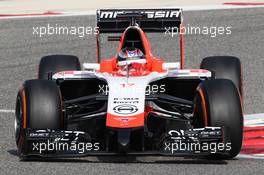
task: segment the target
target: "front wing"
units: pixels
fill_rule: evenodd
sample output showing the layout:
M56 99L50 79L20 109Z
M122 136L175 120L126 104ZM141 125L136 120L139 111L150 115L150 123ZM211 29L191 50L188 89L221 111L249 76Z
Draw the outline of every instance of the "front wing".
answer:
M183 130L171 130L164 134L157 143L157 146L155 150L144 150L137 152L110 152L104 149L103 143L92 139L87 133L80 131L58 130L40 130L24 129L23 132L24 139L23 140L23 152L19 152L21 157L33 156L50 157L77 157L93 155L131 155L155 155L178 156L194 156L203 155L201 156L216 154L226 154L230 150L232 145L228 141L227 132L225 128L217 127L205 127L207 128L202 128Z

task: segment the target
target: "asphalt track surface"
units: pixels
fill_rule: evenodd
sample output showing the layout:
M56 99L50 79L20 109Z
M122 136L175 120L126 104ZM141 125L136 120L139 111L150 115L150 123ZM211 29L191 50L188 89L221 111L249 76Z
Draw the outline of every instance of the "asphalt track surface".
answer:
M254 159L238 158L234 160L222 161L211 161L195 159L155 157L95 157L76 159L20 162L16 154L16 148L14 138L14 114L10 113L0 113L0 144L1 148L0 157L0 174L111 174L248 174L263 174L264 170L263 159ZM189 24L193 26L232 26L232 35L223 35L213 38L207 35L186 35L186 67L191 68L197 68L203 57L214 55L232 55L240 58L243 65L245 104L244 113L259 113L263 112L264 97L263 87L264 89L264 55L263 51L264 47L264 8L258 8L254 9L244 9L186 12L184 14L185 24ZM83 38L77 36L67 35L56 35L40 37L33 35L33 27L50 24L50 25L81 26L95 26L95 16L76 16L74 17L65 17L14 19L0 19L0 109L14 109L16 93L24 80L35 78L37 75L38 62L42 56L53 54L70 54L78 56L81 61L91 62L95 62L95 39L94 35L88 35ZM176 61L176 57L172 53L176 52L174 38L162 35L150 35L154 53L165 58L170 61ZM118 43L107 44L106 41L102 41L104 55L113 55Z

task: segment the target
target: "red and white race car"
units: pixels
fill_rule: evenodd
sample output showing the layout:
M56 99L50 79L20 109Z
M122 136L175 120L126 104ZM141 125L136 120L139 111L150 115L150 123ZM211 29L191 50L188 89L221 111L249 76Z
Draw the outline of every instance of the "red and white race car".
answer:
M34 156L55 157L109 154L150 154L179 156L198 155L210 157L233 158L240 152L243 134L242 93L241 64L238 58L229 56L208 57L203 59L200 69L184 69L184 39L181 33L180 38L180 62L168 63L163 59L155 57L152 52L146 33L151 32L161 33L171 28L181 28L183 24L181 9L109 9L97 11L97 25L99 32L96 37L97 43L97 63L84 63L82 71L78 57L67 55L56 55L46 56L41 59L37 79L25 81L17 96L15 128L16 139L19 155L23 158ZM100 61L100 35L104 33L122 33L122 36L108 36L109 41L120 41L119 52L114 57Z

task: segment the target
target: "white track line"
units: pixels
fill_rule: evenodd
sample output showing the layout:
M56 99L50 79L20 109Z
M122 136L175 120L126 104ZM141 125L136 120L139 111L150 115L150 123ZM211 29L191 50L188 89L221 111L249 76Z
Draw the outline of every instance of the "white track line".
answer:
M0 109L0 113L15 113L15 110L10 110L4 109Z
M253 126L251 127L258 126L264 126L264 113L260 113L258 114L254 114L244 115L244 125L247 126Z
M264 154L256 154L248 155L244 154L240 154L236 157L238 158L242 158L253 159L264 159Z
M62 14L52 15L38 15L22 16L8 16L0 17L0 21L2 19L17 19L32 18L40 18L55 17L64 17L79 16L91 16L96 14L96 11L87 11L85 12L62 12Z
M255 8L259 8L264 7L264 5L254 6L253 5L247 6L241 6L237 5L239 6L231 5L223 5L219 4L221 5L209 5L193 6L183 6L179 7L182 8L184 12L185 11L196 11L213 10L217 10L234 9L238 9Z
M244 118L250 120L251 119L255 119L264 118L264 113L259 113L257 114L248 114L244 115Z
M219 10L232 9L236 9L255 8L264 8L264 6L261 5L257 6L243 6L225 5L204 5L202 6L183 6L165 7L158 7L160 8L165 8L163 9L170 8L182 8L184 12L185 11L196 11L213 10ZM73 12L75 11L69 12L58 12L56 13L61 13L63 14L49 15L39 15L21 16L6 16L0 17L0 19L15 19L32 18L36 18L55 17L60 17L79 16L89 16L94 15L96 14L96 10L86 10L88 11ZM153 7L156 8L158 8L157 7Z

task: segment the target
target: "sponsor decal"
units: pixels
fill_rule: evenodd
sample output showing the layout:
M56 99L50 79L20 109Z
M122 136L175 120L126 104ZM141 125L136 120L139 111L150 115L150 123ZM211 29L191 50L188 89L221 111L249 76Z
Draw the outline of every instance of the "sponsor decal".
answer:
M131 121L131 120L135 120L137 118L133 117L129 117L123 118L117 117L119 118L114 118L114 119L122 122L126 122L124 123Z
M122 97L120 98L114 98L114 102L112 103L117 104L138 104L139 102L139 98L127 97L123 97L125 98Z
M172 130L168 131L168 134L172 140L180 140L184 139L185 140L198 141L198 137L202 135L204 137L216 136L221 136L222 134L222 132L219 127L209 127L207 128L198 128L187 130Z
M146 10L139 13L144 14L146 14L148 19L168 18L179 18L181 13L181 11L179 10ZM120 14L124 14L126 12L124 11L101 11L100 14L100 19L104 19L115 18ZM135 11L135 13L138 13L140 11ZM132 13L134 12L132 11L130 12ZM130 13L129 12L125 11L128 13Z
M170 130L168 133L171 137L172 140L176 140L187 139L185 136L185 134L186 134L184 130ZM197 138L195 138L199 135L196 133L191 133L189 134L188 135L188 139L195 141L197 141Z
M137 112L138 110L137 106L129 104L122 104L124 105L119 105L113 108L113 111L118 114L127 115L132 114Z
M59 132L52 130L48 131L44 130L36 130L36 132L31 133L30 132L29 137L33 138L36 137L36 138L43 137L52 137L56 136L56 135L57 133L57 137L55 139L55 141L77 141L79 140L79 136L84 135L85 135L85 132L79 131L63 131ZM63 137L60 136L63 135ZM71 139L74 138L74 140Z

